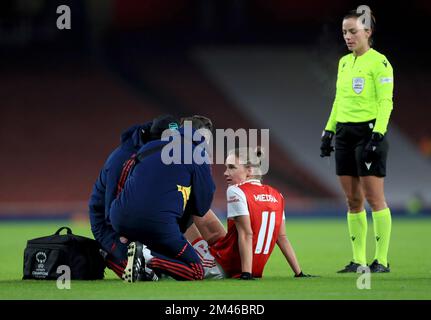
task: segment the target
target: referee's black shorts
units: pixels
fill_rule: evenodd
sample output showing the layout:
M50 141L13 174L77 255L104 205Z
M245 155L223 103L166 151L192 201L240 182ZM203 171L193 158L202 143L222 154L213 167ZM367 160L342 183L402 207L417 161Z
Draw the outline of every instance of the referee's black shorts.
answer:
M382 142L381 155L380 159L370 163L366 163L363 159L363 151L365 146L369 141L371 137L375 122L375 120L370 120L370 121L358 123L337 123L336 127L335 144L336 174L340 176L342 175L353 176L373 176L382 177L386 176L386 164L388 149L388 143L386 137Z

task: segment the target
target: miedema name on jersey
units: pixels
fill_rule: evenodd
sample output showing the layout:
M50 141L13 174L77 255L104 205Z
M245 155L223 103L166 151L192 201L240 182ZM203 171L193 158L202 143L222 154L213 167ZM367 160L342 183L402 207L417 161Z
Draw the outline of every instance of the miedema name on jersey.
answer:
M255 200L255 201L264 202L269 202L278 203L277 199L273 196L269 194L261 194L257 195L253 195Z

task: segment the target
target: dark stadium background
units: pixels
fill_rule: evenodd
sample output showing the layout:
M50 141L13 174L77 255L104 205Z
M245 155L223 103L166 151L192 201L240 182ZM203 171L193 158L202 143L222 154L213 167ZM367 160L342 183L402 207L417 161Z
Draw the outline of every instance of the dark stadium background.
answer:
M329 164L319 158L320 134L330 112L338 58L346 53L341 34L341 21L344 14L362 3L352 1L214 0L111 0L107 1L1 0L0 8L0 219L87 219L87 197L108 154L117 146L121 132L133 124L145 122L162 113L170 113L178 116L201 114L210 117L217 128L270 128L270 171L265 181L280 189L287 197L286 214L293 216L344 216L344 202L335 178L333 158ZM388 201L395 215L429 215L431 205L431 134L429 40L428 23L431 13L431 3L425 0L404 2L367 2L377 17L376 49L386 54L394 67L396 88L390 132L398 132L391 141L390 161L396 161L387 178ZM225 186L222 165L215 165L213 171L217 187L213 208L223 217ZM71 30L58 30L56 7L64 4L71 8ZM296 67L286 78L299 79L295 87L283 82L284 74L278 71L292 65ZM254 95L263 102L258 116L247 108ZM217 77L218 63L225 68L231 64L236 71ZM315 151L308 164L301 158L310 148ZM272 105L271 95L259 94L261 90L275 92L278 100ZM298 102L299 107L288 101L290 96L301 97ZM235 78L245 80L236 86ZM249 89L249 96L240 96ZM304 115L310 120L303 123Z

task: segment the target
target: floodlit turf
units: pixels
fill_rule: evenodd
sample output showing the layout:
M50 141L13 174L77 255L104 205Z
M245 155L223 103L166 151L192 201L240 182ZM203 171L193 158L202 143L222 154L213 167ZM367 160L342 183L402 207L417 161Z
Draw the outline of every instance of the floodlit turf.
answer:
M54 233L58 227L65 224L71 226L75 234L90 236L89 226L81 223L29 223L0 223L0 253L1 257L0 270L0 299L182 299L212 299L216 300L229 299L431 299L431 220L394 218L389 260L393 271L389 274L371 275L371 290L359 290L356 285L358 274L339 275L334 272L349 262L351 251L347 235L347 226L345 220L287 220L287 233L296 251L304 272L319 275L319 278L293 279L291 270L277 248L268 262L262 279L248 282L236 280L219 280L192 282L179 282L172 280L126 284L119 280L108 268L105 280L95 281L72 281L70 290L58 290L55 281L21 281L22 272L23 252L27 239L43 236ZM368 246L367 260L371 261L374 250L371 221L369 221Z

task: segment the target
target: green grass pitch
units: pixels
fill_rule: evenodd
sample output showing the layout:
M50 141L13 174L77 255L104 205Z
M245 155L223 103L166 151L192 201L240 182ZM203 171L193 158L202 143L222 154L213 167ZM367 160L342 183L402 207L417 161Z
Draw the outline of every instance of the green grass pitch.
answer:
M70 225L74 233L91 237L89 225L81 223L60 222L0 222L0 250L1 254L0 273L0 299L171 299L175 300L204 299L222 300L227 299L405 299L431 299L431 219L413 219L393 218L393 226L389 260L392 270L391 274L372 274L371 279L371 289L359 290L356 285L358 275L354 274L341 275L334 273L350 261L351 249L347 234L347 224L344 219L300 220L287 220L287 234L295 249L304 272L319 275L319 278L294 279L292 272L277 247L267 265L262 279L248 282L230 279L226 280L212 280L193 282L179 282L172 280L126 284L119 280L112 271L106 269L106 280L94 281L71 281L71 290L58 290L55 281L21 281L22 274L23 252L26 240L54 233L59 226ZM374 250L372 224L369 220L367 256L369 262L373 258Z

